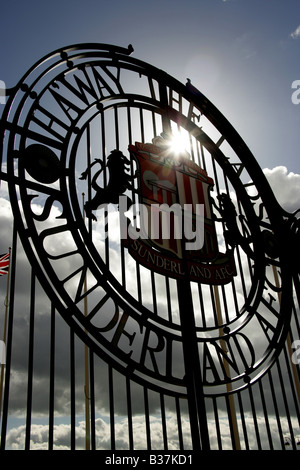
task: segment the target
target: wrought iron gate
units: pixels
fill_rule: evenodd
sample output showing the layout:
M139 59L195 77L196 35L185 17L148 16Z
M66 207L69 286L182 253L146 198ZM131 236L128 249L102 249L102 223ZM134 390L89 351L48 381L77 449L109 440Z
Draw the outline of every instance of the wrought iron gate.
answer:
M155 450L182 451L218 449L296 449L299 438L299 219L279 206L259 166L244 142L220 112L189 81L184 85L162 71L130 56L133 50L100 44L83 44L57 50L34 65L11 91L1 117L1 171L3 211L11 238L10 270L1 286L3 298L7 297L0 323L7 354L1 377L1 449L40 449ZM188 209L192 230L199 220L203 222L202 245L196 250L186 248L197 236L197 232L171 240L143 234L144 224L157 207L170 201ZM197 219L196 205L203 207L202 219Z

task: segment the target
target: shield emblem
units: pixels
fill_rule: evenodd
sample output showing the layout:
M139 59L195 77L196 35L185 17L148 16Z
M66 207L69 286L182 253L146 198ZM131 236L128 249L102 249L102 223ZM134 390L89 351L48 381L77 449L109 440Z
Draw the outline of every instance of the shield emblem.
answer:
M220 260L216 268L215 262L220 256L212 210L210 192L214 185L214 181L207 175L206 171L184 156L176 158L170 154L170 150L165 146L135 142L135 145L130 145L129 150L137 165L139 204L144 209L140 213L140 220L139 237L133 237L129 234L126 245L132 255L142 264L149 268L172 277L180 277L186 274L187 265L190 278L200 280L207 283L216 279L212 270L220 268ZM227 269L231 279L234 274L231 259L231 267Z
M211 203L209 193L214 184L213 180L207 176L206 172L187 158L171 158L170 153L157 145L137 143L128 147L138 166L140 203L148 210L146 214L147 220L143 224L144 229L141 237L147 233L146 241L154 247L166 253L169 252L180 258L183 258L183 251L188 258L203 260L212 260L217 256L218 252L217 238L212 217ZM202 249L192 249L183 250L187 240L187 225L191 232L195 232L197 218L202 217L201 223L203 223L204 227L201 245ZM196 210L201 207L201 214Z

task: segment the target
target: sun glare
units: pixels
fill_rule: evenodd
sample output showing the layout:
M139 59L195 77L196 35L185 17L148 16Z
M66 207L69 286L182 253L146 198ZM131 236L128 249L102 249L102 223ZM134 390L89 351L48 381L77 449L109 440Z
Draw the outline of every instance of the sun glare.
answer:
M187 153L188 151L188 138L181 133L182 132L176 131L178 132L173 132L173 134L170 140L169 147L174 156L178 156L178 155Z

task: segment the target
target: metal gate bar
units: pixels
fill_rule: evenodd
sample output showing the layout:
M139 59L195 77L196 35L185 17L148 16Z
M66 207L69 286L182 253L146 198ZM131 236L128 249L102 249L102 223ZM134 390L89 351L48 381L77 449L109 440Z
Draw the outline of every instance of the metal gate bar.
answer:
M249 387L248 392L237 392L236 397L237 415L240 422L239 430L242 441L242 448L250 449L254 446L249 440L249 431L245 417L246 411L243 403L248 397L251 408L251 413L256 441L255 448L260 449L266 448L262 441L258 420L264 424L269 449L278 449L278 441L282 449L286 448L286 439L290 437L292 449L297 449L298 430L300 419L300 413L297 387L292 370L294 366L290 358L290 352L287 346L273 368L254 387ZM36 391L34 385L34 355L39 352L35 350L35 317L36 313L35 298L36 280L32 273L30 283L30 300L28 308L29 320L27 333L28 337L27 381L26 390L24 449L31 449L31 429L35 419L33 415L33 406ZM1 449L6 447L7 426L10 415L10 405L11 377L15 367L13 362L12 349L14 334L14 301L17 296L15 289L16 277L15 271L16 261L17 240L15 235L12 253L11 264L11 284L7 341L5 382L1 423ZM48 449L55 449L55 364L57 360L55 348L56 340L56 311L50 301L49 360L49 411L48 416L49 426ZM71 400L70 415L70 449L76 449L76 386L75 339L74 334L70 331L70 396ZM93 360L94 354L90 353L90 359L91 421L92 449L97 448L95 423L96 417L96 408L94 390L94 383L95 365ZM128 446L131 450L135 449L133 414L131 403L131 381L127 376L126 383L128 418ZM115 420L115 413L113 397L115 393L112 368L108 367L109 384L111 401L110 408L111 448L116 449ZM165 450L169 449L167 423L167 418L164 394L159 394L160 411L162 422L162 445ZM148 403L148 389L144 387L144 396L147 449L152 449L150 418L151 414ZM219 449L223 448L218 408L219 398L212 398L212 404L217 444ZM182 416L178 396L175 400L176 417L178 425L178 434L179 450L184 449L184 434L181 424ZM291 338L297 337L299 330L298 310L295 305L293 312L293 334ZM232 448L234 448L233 432L231 427L228 401L226 397L226 406L231 432ZM271 415L275 417L276 429L270 422ZM274 378L280 387L275 389ZM299 368L295 367L296 371L299 379ZM265 394L270 393L271 401ZM261 414L256 413L261 407Z

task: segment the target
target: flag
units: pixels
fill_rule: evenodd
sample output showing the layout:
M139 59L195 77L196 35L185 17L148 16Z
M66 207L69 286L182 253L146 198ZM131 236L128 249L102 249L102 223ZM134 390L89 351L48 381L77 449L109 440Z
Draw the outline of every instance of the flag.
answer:
M9 253L5 254L1 254L0 257L0 276L4 275L8 273L9 263Z

